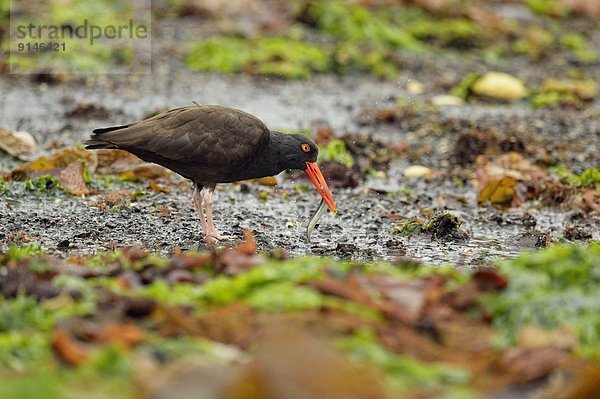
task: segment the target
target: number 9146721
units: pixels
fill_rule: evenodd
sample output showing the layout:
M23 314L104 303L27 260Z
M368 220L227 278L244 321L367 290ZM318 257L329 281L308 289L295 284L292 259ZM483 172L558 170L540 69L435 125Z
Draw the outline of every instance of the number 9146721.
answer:
M66 51L66 46L64 42L51 42L47 43L43 42L29 42L25 43L17 43L17 50L20 52L35 52L56 51Z

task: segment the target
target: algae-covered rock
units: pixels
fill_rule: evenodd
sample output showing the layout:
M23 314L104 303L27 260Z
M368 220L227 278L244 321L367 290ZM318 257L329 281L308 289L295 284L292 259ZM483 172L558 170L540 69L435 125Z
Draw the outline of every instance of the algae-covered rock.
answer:
M444 241L462 241L470 239L470 234L461 227L463 223L460 218L447 212L442 212L431 218L423 227L423 231L431 235L433 238Z

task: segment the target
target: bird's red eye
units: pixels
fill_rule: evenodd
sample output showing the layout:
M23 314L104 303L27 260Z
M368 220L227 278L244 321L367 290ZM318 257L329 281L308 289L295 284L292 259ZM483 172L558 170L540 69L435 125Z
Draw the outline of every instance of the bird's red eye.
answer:
M306 144L302 144L301 149L302 147L302 151L306 153L310 152L311 148L310 145L305 143Z

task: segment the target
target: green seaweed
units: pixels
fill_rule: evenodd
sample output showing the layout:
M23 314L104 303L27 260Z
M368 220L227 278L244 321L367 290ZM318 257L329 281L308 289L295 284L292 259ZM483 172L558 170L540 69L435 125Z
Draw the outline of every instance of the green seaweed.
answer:
M0 20L3 24L5 26L4 24L8 24L10 20L10 2L8 1L4 1L0 2ZM1 44L3 38L1 34L0 37L0 42Z
M293 188L295 191L301 194L302 193L308 192L311 190L311 186L308 184L304 183L294 184Z
M599 60L598 52L589 44L587 39L583 34L576 32L570 32L560 36L559 42L560 46L572 51L579 61L583 63L593 63Z
M461 18L436 20L423 18L412 22L408 24L407 31L414 37L425 42L435 44L441 47L448 47L467 48L480 47L482 44L482 33L479 27L469 20Z
M411 391L416 390L424 392L438 390L442 385L446 389L459 388L467 384L470 380L470 373L465 369L451 365L439 363L434 364L421 362L409 356L391 352L379 344L376 336L371 330L361 329L352 335L337 340L336 346L349 354L351 358L357 361L370 363L385 371L390 384L400 391Z
M345 144L342 140L334 139L330 141L325 145L321 147L319 153L319 160L328 161L336 161L341 163L350 168L354 165L354 160L351 154L347 150Z
M0 366L19 371L25 370L33 364L40 361L48 355L49 351L47 332L51 329L55 320L51 313L41 308L33 297L19 296L12 300L6 300L0 297Z
M324 304L324 296L313 289L305 287L300 287L291 282L285 281L270 283L259 290L254 290L244 301L257 310L267 312L286 312L318 308Z
M345 2L339 1L329 1L325 2L311 2L308 12L315 22L318 29L344 41L367 45L384 49L390 48L395 49L404 49L418 51L424 48L421 42L389 18L389 14L385 12L378 13L371 11L366 7L361 5L349 5Z
M418 220L411 220L401 223L393 225L392 232L395 235L400 235L406 237L411 237L420 234L423 230L423 222Z
M27 179L24 183L25 189L29 191L33 191L45 193L53 190L60 187L60 181L49 174L46 174L33 179Z
M284 282L295 283L318 279L325 276L324 266L327 265L336 269L343 270L347 267L342 263L330 263L327 259L309 258L304 258L282 263L270 262L265 265L254 268L245 273L233 277L219 276L200 287L202 299L209 303L223 305L247 298L270 285Z
M471 92L471 88L475 82L479 79L480 75L477 73L471 72L466 75L459 83L450 90L450 94L461 98L465 99L469 96Z
M95 351L89 360L82 366L75 369L63 370L50 358L43 364L25 373L4 375L0 371L0 398L53 399L59 399L84 397L92 399L123 399L133 397L133 384L131 380L132 368L131 362L122 349L113 345L108 345Z
M24 259L32 257L38 257L44 254L45 250L37 243L26 243L19 245L11 245L7 250L5 255L0 254L0 264L4 263L11 260L17 260Z
M58 383L59 379L56 371L45 370L28 374L24 376L20 375L14 376L12 375L4 377L0 374L0 378L3 382L0 385L0 397L7 398L47 399L64 399L64 395L61 392L60 384Z
M569 14L569 9L561 1L557 0L527 0L526 3L529 8L533 11L539 14L553 16L564 17Z
M550 92L544 92L536 93L531 96L531 102L534 108L540 108L556 106L560 105L564 103L565 98L564 94L552 91ZM572 100L574 96L571 95Z
M389 53L380 49L367 49L351 42L341 42L333 50L332 56L333 60L333 71L340 75L344 75L360 73L367 73L378 77L390 79L398 75L399 69Z
M600 297L596 294L600 289L600 243L593 243L588 246L556 246L541 251L524 253L517 258L500 263L500 271L509 278L509 285L507 289L498 294L489 297L483 302L494 317L493 322L499 332L501 342L514 342L516 335L522 327L529 325L537 325L548 330L567 325L575 331L579 339L578 353L583 356L600 359Z
M162 280L157 280L152 283L145 286L135 291L134 294L151 298L162 304L171 305L192 305L201 299L202 295L201 288L189 283L180 283L173 286ZM114 280L110 279L111 280L97 280L97 282L110 289L120 292L119 287L114 284ZM127 291L123 291L122 294L127 294Z
M1 195L9 191L9 185L1 176L0 178L0 195Z
M195 43L186 60L188 67L194 71L223 72L227 73L248 72L257 74L277 76L294 79L307 78L311 77L313 73L324 72L330 70L330 59L326 50L318 46L293 39L281 37L265 37L249 40L236 37L224 36L213 36Z
M596 187L600 186L600 170L592 167L583 171L580 175L575 177L575 181L578 186L591 187Z
M265 191L261 191L258 193L258 197L262 202L266 202L268 197L268 193Z
M34 298L28 296L20 295L12 300L7 300L0 297L0 332L11 332L24 330L37 331L49 331L54 322L51 314L40 307Z
M592 188L600 186L600 172L597 168L591 167L586 169L579 175L575 174L570 170L562 165L551 168L550 167L550 171L556 175L560 180L568 184L579 187L590 187Z

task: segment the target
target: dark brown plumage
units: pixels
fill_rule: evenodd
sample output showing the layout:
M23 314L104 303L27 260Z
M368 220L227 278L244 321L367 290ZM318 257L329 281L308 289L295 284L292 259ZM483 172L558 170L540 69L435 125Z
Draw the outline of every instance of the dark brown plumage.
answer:
M269 130L264 123L257 118L243 111L216 105L196 105L174 109L133 124L96 129L87 144L86 149L121 149L136 155L145 161L160 164L195 182L194 200L200 214L204 235L219 239L224 238L217 233L212 220L212 193L217 183L224 183L275 175L286 169L300 169L305 170L332 211L335 211L335 205L325 181L316 164L319 149L311 138L297 134L285 134ZM201 190L207 214L205 221L200 200Z

